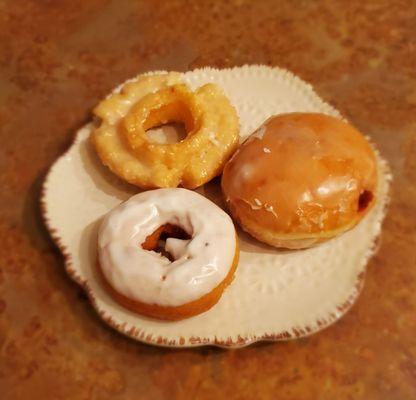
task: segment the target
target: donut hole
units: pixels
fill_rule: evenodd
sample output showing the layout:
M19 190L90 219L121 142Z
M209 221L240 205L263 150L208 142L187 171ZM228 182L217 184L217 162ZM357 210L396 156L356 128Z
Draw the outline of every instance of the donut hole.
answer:
M184 229L179 226L171 224L165 224L158 228L151 234L147 236L145 240L140 246L145 250L154 251L160 254L168 259L172 262L176 260L174 258L165 248L167 239L172 238L184 240L188 240L192 238Z
M150 142L162 144L167 144L178 143L186 139L188 133L194 129L194 121L191 112L185 103L181 100L165 104L157 108L150 110L147 118L143 125L146 132L147 138Z
M186 128L184 124L180 122L172 122L147 130L146 132L148 140L153 143L164 144L168 144L177 143L183 141L187 136Z
M365 190L359 195L358 202L358 211L361 212L365 210L369 205L372 201L374 196L372 192L367 190Z

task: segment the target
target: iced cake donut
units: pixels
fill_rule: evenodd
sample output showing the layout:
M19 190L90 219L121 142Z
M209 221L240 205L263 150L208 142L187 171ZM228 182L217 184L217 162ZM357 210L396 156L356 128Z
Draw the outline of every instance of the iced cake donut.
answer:
M245 230L257 239L273 246L296 249L308 247L327 240L354 227L374 205L377 182L377 170L375 154L370 144L360 132L348 123L328 115L309 113L292 113L275 116L269 119L253 134L242 145L225 167L222 178L222 187L226 202L233 216Z
M172 72L153 75L143 75L124 84L118 92L112 94L101 102L93 112L98 120L98 125L92 135L92 141L102 162L123 180L145 189L180 186L191 189L202 185L221 173L224 165L238 146L239 136L239 122L235 109L219 87L214 84L207 84L193 91L181 81L181 74ZM184 123L187 137L175 143L160 143L151 140L146 132L151 129L173 122Z
M218 302L225 288L232 280L238 261L238 249L236 233L232 220L224 211L206 198L192 191L178 188L174 189L160 189L140 193L118 206L106 215L100 226L98 237L98 252L99 266L105 286L114 299L124 307L142 315L167 320L180 320L206 311Z

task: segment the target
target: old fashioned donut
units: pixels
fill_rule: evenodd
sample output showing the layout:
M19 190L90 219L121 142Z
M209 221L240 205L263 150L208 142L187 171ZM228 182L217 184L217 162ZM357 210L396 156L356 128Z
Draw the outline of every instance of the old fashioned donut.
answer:
M229 209L242 228L259 240L273 246L296 249L308 247L327 240L352 228L357 224L374 204L377 181L377 170L375 154L371 146L361 133L347 123L328 115L309 113L293 113L273 117L267 121L242 145L225 167L222 178L222 188Z
M176 187L180 185L186 188L195 188L202 185L221 173L225 163L237 148L239 137L239 124L236 111L217 85L211 84L204 85L194 92L186 85L182 83L179 73L164 73L155 75L141 76L123 85L118 93L114 93L100 103L93 112L101 121L93 133L92 140L100 158L115 174L128 182L143 188ZM145 131L150 129L171 122L183 122L188 133L185 139L176 143L157 143L150 140Z
M98 248L99 266L106 288L115 300L125 307L135 312L147 316L167 320L178 320L204 312L217 303L227 285L232 281L234 272L238 262L238 250L236 233L231 218L215 204L195 192L184 189L161 189L143 192L134 196L108 213L101 224L98 237ZM166 241L164 247L160 252L155 251L164 234Z

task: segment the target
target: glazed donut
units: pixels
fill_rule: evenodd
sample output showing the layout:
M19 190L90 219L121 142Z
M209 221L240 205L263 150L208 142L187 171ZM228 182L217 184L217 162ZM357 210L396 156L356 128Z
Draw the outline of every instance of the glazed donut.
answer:
M272 117L261 126L239 149L225 166L222 178L222 189L230 212L243 229L259 240L273 246L294 249L308 247L327 240L354 227L374 204L377 181L377 170L375 154L371 146L361 133L347 123L328 115L309 113L292 113Z
M238 145L239 135L239 124L236 111L217 85L211 84L205 85L193 92L181 81L179 73L164 73L156 75L144 75L123 85L119 92L114 93L100 103L94 111L95 116L101 121L92 134L92 141L102 162L121 178L142 188L176 187L180 185L191 189L202 185L221 173L225 163L233 153ZM147 130L169 122L183 122L187 132L186 139L176 143L158 143L150 141L146 134Z
M143 315L166 320L178 320L204 312L217 303L225 288L232 280L238 261L238 249L236 233L231 218L215 204L195 192L184 189L177 188L152 190L135 195L106 215L99 228L98 241L98 254L99 266L105 286L114 299L126 308ZM167 237L162 254L154 251L162 235Z

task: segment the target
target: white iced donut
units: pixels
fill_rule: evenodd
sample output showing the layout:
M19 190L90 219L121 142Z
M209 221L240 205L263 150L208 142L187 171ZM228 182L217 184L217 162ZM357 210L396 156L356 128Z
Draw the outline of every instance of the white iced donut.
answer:
M99 229L98 244L99 265L107 288L114 298L124 306L138 313L157 318L175 320L198 314L212 307L219 299L226 286L231 282L238 259L237 238L232 220L225 212L209 200L193 191L177 188L154 190L140 193L118 206L106 215ZM166 238L165 251L167 256L153 250L163 231L172 237Z

